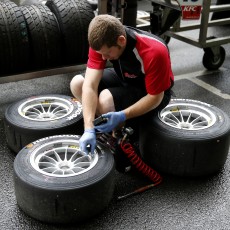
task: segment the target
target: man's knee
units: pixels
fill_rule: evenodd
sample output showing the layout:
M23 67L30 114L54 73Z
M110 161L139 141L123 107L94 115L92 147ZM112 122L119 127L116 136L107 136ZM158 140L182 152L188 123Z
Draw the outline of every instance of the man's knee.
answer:
M113 97L111 93L108 89L106 89L102 91L99 96L98 106L98 110L100 114L103 114L109 112L115 111L115 107Z
M84 77L81 75L78 75L74 76L70 83L70 89L72 93L77 99L81 100L82 94L82 86L84 81Z

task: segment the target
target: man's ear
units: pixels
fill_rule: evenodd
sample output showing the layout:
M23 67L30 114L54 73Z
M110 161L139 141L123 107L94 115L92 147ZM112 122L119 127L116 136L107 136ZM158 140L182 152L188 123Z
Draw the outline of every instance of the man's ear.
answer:
M120 35L117 40L117 44L122 47L126 45L126 37L124 35Z

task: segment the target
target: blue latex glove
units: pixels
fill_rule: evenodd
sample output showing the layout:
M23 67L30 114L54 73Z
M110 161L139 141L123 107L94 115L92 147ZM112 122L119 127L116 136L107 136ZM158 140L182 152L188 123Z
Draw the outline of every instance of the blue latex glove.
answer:
M125 121L126 119L125 113L122 111L118 112L110 112L106 114L101 115L108 120L106 123L96 126L95 125L95 129L96 129L101 132L110 132L115 128L121 123Z
M85 153L89 154L90 151L92 155L93 153L94 155L94 151L96 146L96 134L94 129L86 129L84 132L84 133L80 139L79 142L80 147L81 151L85 152Z

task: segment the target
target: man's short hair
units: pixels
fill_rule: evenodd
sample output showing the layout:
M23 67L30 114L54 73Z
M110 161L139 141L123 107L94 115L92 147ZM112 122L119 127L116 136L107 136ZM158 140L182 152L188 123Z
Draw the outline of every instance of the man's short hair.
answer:
M91 48L97 51L99 50L105 45L109 48L113 46L117 46L117 41L118 37L122 35L126 37L126 34L125 29L123 25L120 21L120 20L113 16L106 14L102 15L99 15L93 18L93 19L90 23L88 31L88 38L89 44Z

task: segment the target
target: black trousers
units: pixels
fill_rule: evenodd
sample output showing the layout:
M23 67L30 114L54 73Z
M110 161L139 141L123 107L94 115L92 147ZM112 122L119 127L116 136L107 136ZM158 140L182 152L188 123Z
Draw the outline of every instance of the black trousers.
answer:
M104 70L104 72L103 77L100 83L99 88L99 93L104 89L108 89L111 93L112 94L115 106L115 110L118 111L123 110L135 103L147 94L146 90L145 85L144 79L137 79L125 80L121 78L121 77L117 75L113 68L108 68ZM164 97L161 103L154 111L157 111L163 109L169 102L171 98L172 90L171 92L172 85L173 87L173 81L170 88L170 89L166 90L164 94Z

